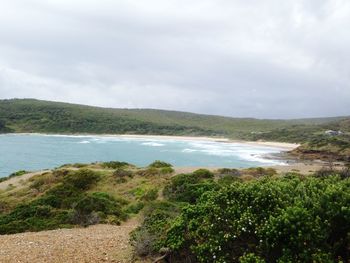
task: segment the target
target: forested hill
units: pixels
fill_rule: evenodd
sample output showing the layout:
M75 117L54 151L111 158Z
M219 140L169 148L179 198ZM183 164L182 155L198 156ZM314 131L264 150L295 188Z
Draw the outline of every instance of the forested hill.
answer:
M258 139L263 134L270 134L271 131L277 131L285 129L299 129L303 127L310 130L316 129L319 130L321 125L337 121L337 126L342 118L308 119L292 120L263 120L247 118L235 118L171 111L147 109L121 109L103 108L56 102L45 101L30 99L12 99L10 100L0 100L0 132L34 132L57 133L93 133L100 134L104 133L115 134L151 134L174 135L200 135L223 136L234 138Z
M125 133L138 134L193 135L208 135L227 136L236 138L243 134L253 131L266 131L272 128L284 127L287 123L284 121L273 121L250 119L238 119L225 117L195 114L191 113L159 110L147 109L119 109L103 108L56 102L42 101L29 99L0 100L0 128L2 131L27 132L68 133L100 133L121 134Z

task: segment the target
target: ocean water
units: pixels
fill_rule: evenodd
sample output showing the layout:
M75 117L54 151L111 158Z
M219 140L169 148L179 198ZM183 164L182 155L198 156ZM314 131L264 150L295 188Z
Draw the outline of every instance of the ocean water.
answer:
M236 143L190 140L172 139L134 138L130 137L98 136L40 135L5 134L7 135L0 135L0 177L4 177L16 171L21 170L34 171L44 169L57 167L64 164L71 163L89 163L97 161L109 161L113 160L124 161L140 166L145 166L157 159L169 162L175 166L232 167L239 168L283 164L283 161L266 158L266 155L280 152L284 149L273 147L259 146Z

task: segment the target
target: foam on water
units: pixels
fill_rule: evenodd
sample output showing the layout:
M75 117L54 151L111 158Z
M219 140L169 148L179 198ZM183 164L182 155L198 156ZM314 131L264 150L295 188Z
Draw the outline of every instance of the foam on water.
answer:
M143 142L145 143L140 143L143 145L157 147L165 146L165 144L154 142Z
M264 164L279 165L279 164L284 166L285 162L278 160L274 160L266 158L266 155L279 152L284 149L261 146L254 146L245 144L233 143L209 142L192 142L190 144L191 148L187 148L182 151L186 153L200 152L208 155L212 155L224 157L234 157L243 160L255 162L259 162Z
M84 140L77 143L84 144L89 144L91 142L87 140Z

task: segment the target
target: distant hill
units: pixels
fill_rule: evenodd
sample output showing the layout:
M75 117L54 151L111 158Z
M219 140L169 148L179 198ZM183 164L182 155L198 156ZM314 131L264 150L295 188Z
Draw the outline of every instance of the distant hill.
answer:
M234 118L218 116L197 114L183 112L148 109L119 109L95 107L57 102L44 101L32 99L12 99L10 100L0 100L0 131L25 132L70 133L93 133L100 134L104 133L117 134L123 134L127 133L138 134L194 135L224 136L232 138L245 138L250 134L262 134L273 130L293 127L298 126L312 126L326 124L334 121L343 120L345 117L335 118L301 119L297 120L267 120L248 118Z
M249 140L263 140L302 143L306 153L311 149L313 154L322 148L322 152L330 150L331 154L343 152L350 157L350 117L313 118L309 119L277 120L246 118L235 118L175 111L148 109L120 109L96 107L58 102L54 102L31 99L11 99L9 100L0 100L0 133L16 132L21 133L25 132L54 133L62 133L69 134L80 133L103 134L138 134L171 135L213 136ZM338 136L329 136L325 134L325 130L342 130L342 134Z

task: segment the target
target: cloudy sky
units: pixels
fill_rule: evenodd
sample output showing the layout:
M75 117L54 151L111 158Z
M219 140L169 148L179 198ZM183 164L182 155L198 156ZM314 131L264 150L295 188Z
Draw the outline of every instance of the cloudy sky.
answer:
M99 106L137 108L159 108L242 117L277 118L289 118L321 116L350 115L350 0L141 0L0 0L0 98L32 98L79 103Z

